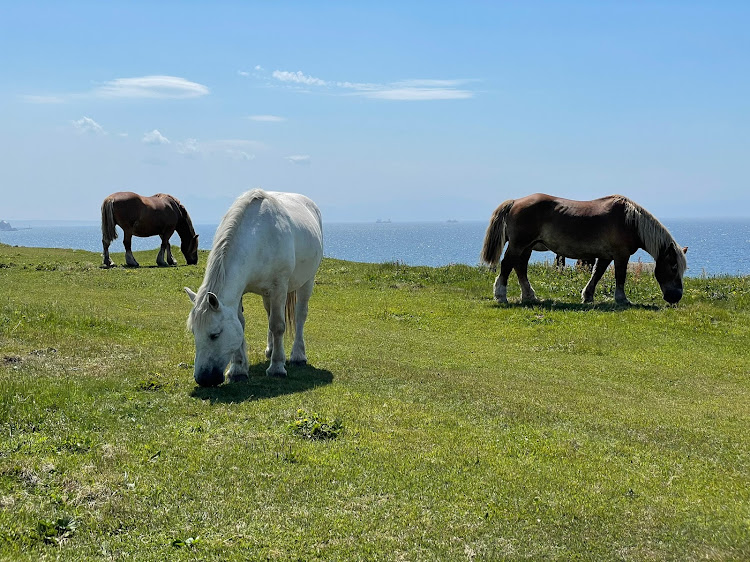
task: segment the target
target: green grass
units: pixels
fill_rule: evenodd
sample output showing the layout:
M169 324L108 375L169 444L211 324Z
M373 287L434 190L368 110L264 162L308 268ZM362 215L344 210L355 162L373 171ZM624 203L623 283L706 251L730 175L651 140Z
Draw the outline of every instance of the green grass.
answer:
M679 307L665 306L652 275L631 275L625 288L634 307L615 306L611 273L601 281L595 306L578 304L585 274L533 265L528 273L542 304L497 306L491 298L493 275L484 269L461 266L433 268L323 260L306 330L309 367L291 367L285 380L264 377L265 314L258 296L245 297L251 381L209 389L198 388L192 379L193 341L184 324L191 304L181 288L200 285L206 252L197 267L100 270L100 255L77 251L0 247L0 560L539 560L750 560L750 277L689 278ZM511 302L521 295L514 276L508 291ZM316 426L329 438L310 438ZM147 265L152 251L135 257Z

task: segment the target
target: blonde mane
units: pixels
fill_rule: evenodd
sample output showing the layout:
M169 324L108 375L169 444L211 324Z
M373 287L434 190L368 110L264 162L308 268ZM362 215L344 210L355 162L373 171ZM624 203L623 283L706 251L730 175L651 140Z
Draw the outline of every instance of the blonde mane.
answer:
M227 257L237 230L247 209L254 201L266 199L271 200L270 195L261 189L253 189L239 196L226 213L216 231L210 253L208 258L203 282L198 291L195 306L187 321L189 331L195 323L196 327L209 307L208 301L205 297L208 292L216 292L225 284L227 264Z
M687 264L683 250L677 243L664 225L649 212L641 206L624 196L614 196L625 205L625 216L626 224L630 224L635 226L646 251L656 260L662 249L671 245L675 251L680 277L684 274Z

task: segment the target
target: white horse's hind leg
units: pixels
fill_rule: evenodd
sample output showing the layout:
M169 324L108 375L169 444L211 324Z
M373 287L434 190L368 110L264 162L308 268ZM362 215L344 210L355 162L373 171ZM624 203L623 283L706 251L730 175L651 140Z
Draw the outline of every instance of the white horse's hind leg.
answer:
M241 347L233 354L227 375L228 382L232 383L247 380L249 375L249 369L247 357L247 351L246 342L243 336ZM244 334L245 322L242 305L241 301L238 310L238 315Z
M290 363L297 365L305 365L307 361L304 337L304 325L308 315L308 305L314 286L314 277L297 290L297 302L295 310L295 319L296 323L295 330L295 338L290 357Z
M269 321L269 329L272 340L271 363L265 374L269 376L275 376L282 377L286 376L285 361L285 352L283 342L285 327L285 311L286 297L287 293L285 289L269 297L270 306Z

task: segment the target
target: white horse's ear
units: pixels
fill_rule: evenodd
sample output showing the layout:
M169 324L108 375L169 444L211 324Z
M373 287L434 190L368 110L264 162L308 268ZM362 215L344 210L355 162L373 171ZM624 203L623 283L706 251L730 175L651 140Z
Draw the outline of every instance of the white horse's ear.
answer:
M209 304L212 310L217 311L219 310L219 306L220 304L218 298L214 293L210 292L209 291L207 295Z
M195 304L196 298L197 297L196 293L191 290L190 288L186 287L183 288L193 304Z
M688 250L688 247L687 246L682 248L684 254L686 254Z

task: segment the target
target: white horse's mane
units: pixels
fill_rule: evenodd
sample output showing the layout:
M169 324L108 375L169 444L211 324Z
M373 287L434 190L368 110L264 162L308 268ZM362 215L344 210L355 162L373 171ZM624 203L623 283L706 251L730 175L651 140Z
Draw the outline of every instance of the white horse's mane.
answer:
M188 317L188 329L192 329L194 324L198 324L209 306L206 296L208 292L216 292L225 284L228 255L238 227L248 207L256 200L273 200L272 196L263 190L257 188L244 193L238 197L223 217L216 231L207 263L204 279L202 284L198 291L194 310Z
M663 224L645 209L627 197L619 195L615 197L620 199L625 206L625 219L627 224L634 224L647 252L656 259L664 246L673 246L677 257L677 261L680 277L684 274L687 267L686 259L683 251Z

